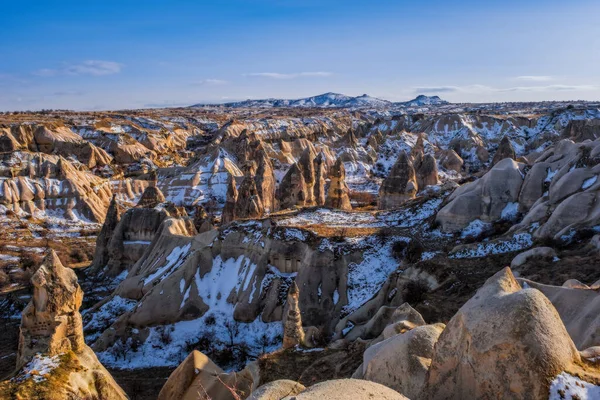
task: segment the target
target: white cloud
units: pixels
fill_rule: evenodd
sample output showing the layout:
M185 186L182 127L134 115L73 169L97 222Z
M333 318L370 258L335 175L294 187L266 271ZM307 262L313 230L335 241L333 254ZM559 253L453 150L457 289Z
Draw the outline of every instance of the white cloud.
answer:
M215 85L213 86L220 85L224 85L229 83L228 81L219 79L204 79L204 80L193 82L193 84L200 85Z
M68 64L61 68L55 69L44 68L36 71L32 74L43 77L49 77L59 75L77 75L100 76L116 74L120 72L123 66L122 64L113 61L91 60L87 60L79 63Z
M532 75L525 75L523 76L519 76L514 78L514 79L524 81L533 81L538 82L549 81L554 80L552 76Z
M291 79L305 77L328 77L334 74L330 72L310 72L288 73L266 72L261 72L259 73L250 73L244 74L244 76L257 77L263 77L273 79Z

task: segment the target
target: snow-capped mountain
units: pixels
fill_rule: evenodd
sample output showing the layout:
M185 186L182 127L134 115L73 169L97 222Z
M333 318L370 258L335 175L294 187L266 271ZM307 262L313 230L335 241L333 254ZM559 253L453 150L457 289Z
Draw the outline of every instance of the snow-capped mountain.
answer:
M400 103L395 104L402 105L409 107L416 107L430 105L442 105L449 104L449 102L441 99L439 96L433 96L419 95L414 99L406 102Z
M324 94L310 97L292 100L271 98L267 99L250 100L221 104L220 106L231 108L276 108L281 107L304 108L316 107L319 108L375 108L398 107L410 107L432 105L441 105L449 103L436 96L428 96L420 95L415 99L405 102L394 103L389 101L373 97L366 94L354 97L336 93L329 92ZM202 104L196 104L191 107L200 107L205 106Z

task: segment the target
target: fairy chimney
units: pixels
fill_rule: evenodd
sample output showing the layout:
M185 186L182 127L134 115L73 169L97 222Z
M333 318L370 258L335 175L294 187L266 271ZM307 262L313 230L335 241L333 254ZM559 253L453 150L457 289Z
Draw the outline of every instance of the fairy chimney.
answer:
M287 299L287 313L284 322L284 328L283 349L294 347L298 345L302 346L304 343L304 332L302 326L301 316L299 306L299 289L296 283L294 281L289 289Z
M352 208L349 197L349 189L345 180L345 169L344 164L341 158L338 158L330 171L329 178L330 176L330 183L325 204L328 207L344 210L351 210Z

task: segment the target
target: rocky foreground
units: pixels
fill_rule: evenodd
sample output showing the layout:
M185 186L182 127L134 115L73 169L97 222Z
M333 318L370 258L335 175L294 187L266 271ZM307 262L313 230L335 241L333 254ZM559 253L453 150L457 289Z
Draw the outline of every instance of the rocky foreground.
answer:
M267 399L376 398L403 399L569 399L600 398L600 322L598 318L600 281L600 216L596 200L600 187L600 108L590 103L459 105L423 100L399 104L375 104L362 97L340 107L269 103L96 113L51 112L0 115L0 261L1 309L6 322L20 318L20 339L0 354L17 365L0 385L0 398L52 398ZM129 384L123 377L165 370L160 390L145 390Z

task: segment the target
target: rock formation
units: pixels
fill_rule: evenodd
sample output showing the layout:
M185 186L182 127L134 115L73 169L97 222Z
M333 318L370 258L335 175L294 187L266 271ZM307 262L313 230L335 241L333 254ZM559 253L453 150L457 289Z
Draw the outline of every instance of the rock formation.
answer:
M314 189L315 205L321 205L325 204L326 200L325 187L325 165L324 156L321 151L318 156L314 159L315 173L315 184Z
M307 388L303 385L294 381L282 379L270 382L259 387L253 391L251 395L247 400L279 400L288 396L292 396L298 394Z
M158 395L158 400L236 400L240 398L246 398L250 393L254 380L248 369L238 373L226 373L209 359L206 355L194 350L171 374Z
M464 160L453 150L449 149L450 150L444 150L440 152L439 160L441 166L447 170L451 170L460 173L462 170L464 164Z
M83 298L83 294L73 270L64 267L54 251L50 250L42 264L31 279L34 289L32 299L22 314L16 372L11 380L0 383L0 398L11 398L45 399L50 398L81 398L114 400L127 398L122 390L99 362L93 352L84 342L82 320L79 311ZM41 371L35 371L35 364L44 363L51 365L43 376ZM46 380L53 383L50 388L43 384Z
M420 162L414 164L415 172L417 183L419 189L423 189L428 186L433 185L437 185L439 181L438 171L436 159L430 154L426 154L418 161Z
M272 164L267 154L264 151L259 154L255 179L256 187L264 208L266 212L271 212L276 210L276 201L275 197L276 187L276 182Z
M213 229L212 220L211 216L208 215L205 209L200 205L196 205L195 209L193 221L194 226L197 232L200 234Z
M322 205L324 201L324 173L322 170L324 166L324 159L317 157L311 144L304 149L298 162L292 165L283 178L277 190L277 198L279 201L279 208L284 209L299 206L299 207L306 206Z
M349 197L349 189L345 181L345 169L344 164L339 157L330 171L329 175L330 179L330 183L325 204L328 207L344 210L352 210L352 208Z
M162 192L157 186L151 185L146 188L143 193L138 203L137 202L137 207L142 208L153 208L166 201L166 200Z
M523 182L523 177L518 164L513 159L504 159L496 165L481 178L473 182L464 185L455 190L449 198L450 202L437 213L436 220L441 223L443 231L458 231L465 228L473 221L477 219L486 222L493 222L499 220L502 216L503 212L509 203L517 203L521 186Z
M405 396L383 385L368 381L353 379L338 379L319 383L310 387L296 395L288 396L281 400L345 400L349 399L356 400L371 400L375 399L382 400L409 400Z
M390 209L398 207L407 201L415 197L418 187L414 168L406 152L401 151L395 164L391 169L387 178L383 181L379 190L379 209Z
M428 375L425 398L436 399L491 398L536 399L548 398L549 382L558 374L573 367L574 363L580 362L580 356L552 304L542 293L534 289L522 289L508 267L489 278L485 284L458 312L450 321L436 343Z
M260 218L264 215L265 210L257 189L254 177L249 172L242 181L239 187L233 213L235 219Z
M295 282L293 282L288 291L287 302L286 306L287 310L284 321L284 326L283 349L290 348L297 346L302 346L304 343L304 331L302 327L301 313L299 307L299 289Z
M100 232L96 240L96 246L92 265L90 266L90 270L93 273L98 273L102 268L108 264L110 257L108 250L108 245L121 218L123 211L116 200L116 196L113 195L113 197L109 206L105 220Z
M492 161L492 166L496 164L504 159L509 158L515 160L516 158L516 154L515 150L507 136L504 136L500 142L497 150Z
M238 192L236 186L235 180L232 176L228 181L228 185L226 198L226 202L222 212L221 223L224 224L233 221L236 217L235 213L237 200L238 200Z
M397 334L381 342L371 346L365 351L361 368L361 378L382 384L395 390L412 399L422 398L422 391L426 382L426 377L433 357L434 347L445 326L441 324L419 326L408 330L404 333Z

